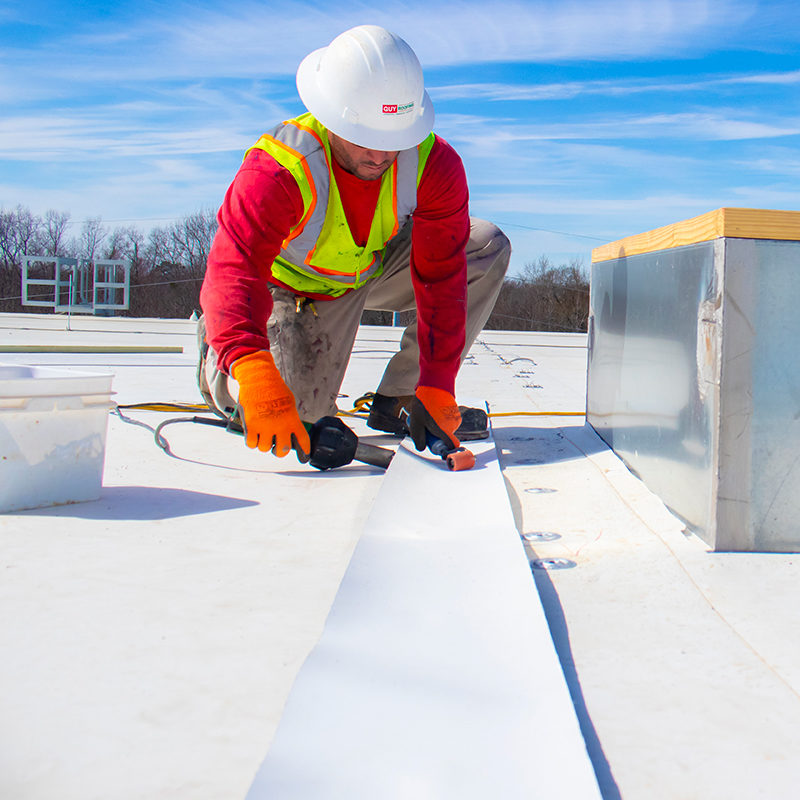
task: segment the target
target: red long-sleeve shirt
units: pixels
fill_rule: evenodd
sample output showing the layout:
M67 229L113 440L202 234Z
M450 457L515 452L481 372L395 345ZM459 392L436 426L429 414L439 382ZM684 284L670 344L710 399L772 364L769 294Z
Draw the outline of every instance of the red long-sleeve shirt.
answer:
M265 152L256 147L248 154L229 189L218 214L219 227L210 251L201 297L209 343L214 349L225 372L238 357L269 346L265 328L273 305L267 284L281 284L272 277L271 267L284 239L303 214L302 195L292 175ZM468 189L462 162L451 146L437 136L419 183L412 232L411 274L417 303L418 335L420 350L420 385L433 386L453 393L464 339L466 312L466 267L465 248L469 234ZM354 240L364 246L377 202L380 180L364 181L334 165L337 183ZM337 300L319 296L315 298L333 303Z

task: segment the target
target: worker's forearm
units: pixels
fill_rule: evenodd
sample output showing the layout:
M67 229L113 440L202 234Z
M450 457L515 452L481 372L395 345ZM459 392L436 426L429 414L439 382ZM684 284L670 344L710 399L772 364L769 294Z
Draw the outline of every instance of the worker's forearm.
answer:
M219 227L209 255L206 274L201 293L201 305L205 315L208 340L217 354L221 368L227 373L233 361L245 354L270 348L265 329L273 306L269 286L272 264L284 239L302 211L302 200L296 185L287 172L262 151L255 151L247 157L227 193L218 216Z
M411 273L417 301L418 339L420 350L420 385L436 387L452 394L465 341L466 310L466 248L470 230L467 181L462 162L451 146L438 136L418 188L418 206L415 212L412 233Z

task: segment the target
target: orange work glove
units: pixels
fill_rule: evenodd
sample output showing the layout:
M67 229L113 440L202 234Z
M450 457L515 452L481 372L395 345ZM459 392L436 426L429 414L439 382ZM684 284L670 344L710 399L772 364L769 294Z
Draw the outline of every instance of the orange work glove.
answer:
M461 422L461 415L453 395L446 391L435 387L419 386L411 403L408 422L410 434L418 451L426 449L428 432L445 443L449 449L457 449L460 445L458 438L454 435Z
M233 363L231 373L239 385L239 401L247 446L266 452L270 450L278 457L285 457L292 448L296 449L299 461L307 461L311 450L309 435L299 417L293 395L281 377L270 352L261 350L241 357Z

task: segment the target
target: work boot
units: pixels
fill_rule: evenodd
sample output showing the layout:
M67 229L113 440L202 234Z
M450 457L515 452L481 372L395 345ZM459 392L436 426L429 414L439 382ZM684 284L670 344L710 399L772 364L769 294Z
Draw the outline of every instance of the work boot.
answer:
M401 436L406 436L409 432L407 424L408 410L414 396L410 395L395 397L386 396L378 393L369 393L357 401L367 401L369 405L369 416L367 422L367 426L373 429L390 433ZM463 420L454 435L459 439L465 441L489 438L488 417L483 409L458 406Z
M373 429L390 433L404 437L409 431L406 422L409 407L414 395L395 397L386 396L378 393L369 393L359 400L366 400L369 408L369 416L367 422L367 426Z

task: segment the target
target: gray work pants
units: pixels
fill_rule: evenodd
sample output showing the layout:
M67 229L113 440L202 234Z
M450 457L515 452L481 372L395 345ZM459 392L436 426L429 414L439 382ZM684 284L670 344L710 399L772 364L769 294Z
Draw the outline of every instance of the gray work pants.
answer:
M302 420L313 421L336 412L336 401L351 354L363 310L407 311L416 308L410 271L411 227L409 222L386 247L383 273L362 287L334 300L314 302L315 314L307 304L298 311L295 294L279 287L271 287L274 306L266 329L271 351L281 375L295 397ZM466 248L467 268L467 310L465 356L492 310L508 267L511 248L507 238L494 224L471 217L470 237ZM416 320L406 328L401 338L400 349L389 361L377 391L388 396L413 395L420 374ZM205 367L205 378L218 409L232 408L226 377L217 371L215 354L210 350Z

